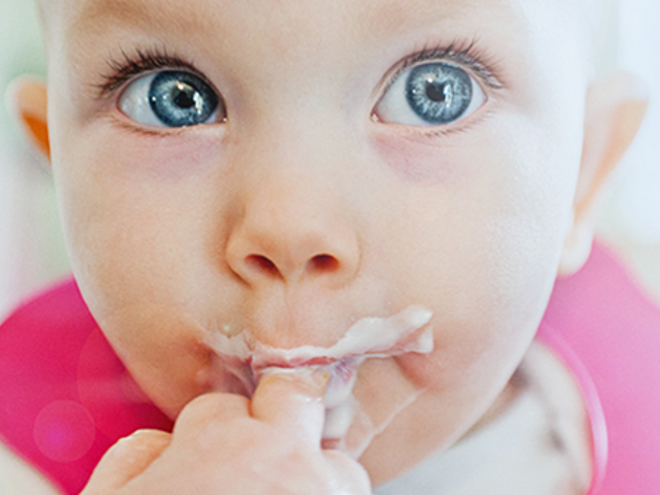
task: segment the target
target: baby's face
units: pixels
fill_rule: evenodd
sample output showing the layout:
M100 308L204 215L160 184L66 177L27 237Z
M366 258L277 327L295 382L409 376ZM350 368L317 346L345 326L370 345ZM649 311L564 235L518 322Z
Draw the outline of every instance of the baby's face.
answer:
M411 353L364 362L358 399L376 409L391 407L388 386L424 392L397 415L361 458L374 478L381 481L435 448L449 446L486 410L504 386L533 337L555 279L562 246L572 220L572 203L581 153L588 45L579 33L579 10L559 0L307 0L256 1L62 0L46 7L49 57L49 113L53 165L76 277L93 313L139 383L173 417L189 400L218 384L217 351L210 344L215 336L248 332L253 340L270 347L331 346L361 317L389 317L415 304L431 310L434 350L429 354Z

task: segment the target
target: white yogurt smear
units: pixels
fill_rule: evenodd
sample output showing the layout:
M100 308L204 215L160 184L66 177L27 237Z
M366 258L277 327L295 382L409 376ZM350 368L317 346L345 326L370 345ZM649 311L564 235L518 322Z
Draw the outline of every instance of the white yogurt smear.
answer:
M413 353L428 354L434 349L432 328L428 327L419 332L431 319L433 312L420 306L411 306L388 318L368 317L358 320L337 343L330 347L304 346L288 349L274 348L257 342L247 330L231 337L216 333L211 344L218 354L225 368L241 382L248 394L252 394L264 374L293 372L302 368L321 369L328 372L330 376L324 399L326 411L323 440L342 440L353 422L356 402L353 392L359 366L369 357L379 358Z

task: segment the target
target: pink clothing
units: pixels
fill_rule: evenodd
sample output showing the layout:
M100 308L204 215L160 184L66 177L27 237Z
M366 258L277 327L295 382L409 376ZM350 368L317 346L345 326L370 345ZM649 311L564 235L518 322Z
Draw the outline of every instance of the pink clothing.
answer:
M624 268L601 246L596 245L589 260L583 269L574 276L557 282L547 311L537 336L559 354L581 384L591 421L595 467L594 480L589 495L648 495L660 493L660 310L635 285Z
M100 457L114 442L138 428L171 429L172 423L140 391L103 337L86 307L73 281L67 281L38 296L18 309L0 328L0 440L40 471L66 494L76 494L81 491ZM548 310L539 330L539 338L552 348L573 372L581 385L591 418L595 472L591 495L654 495L660 491L660 312L635 286L622 268L602 247L596 246L584 269L576 275L557 283Z
M144 427L171 430L171 422L154 406L146 401L102 335L86 307L74 282L70 280L56 286L19 307L0 328L0 441L34 466L65 494L78 494L84 487L93 469L107 449L120 438Z

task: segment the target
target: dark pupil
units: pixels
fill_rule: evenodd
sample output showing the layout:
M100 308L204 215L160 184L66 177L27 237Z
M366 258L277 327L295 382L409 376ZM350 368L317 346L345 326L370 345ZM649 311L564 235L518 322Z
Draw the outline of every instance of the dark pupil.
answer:
M179 83L173 88L172 93L172 97L175 104L181 108L186 109L190 108L195 106L195 101L194 97L196 90L192 86L183 83Z
M446 89L447 91L447 84L445 83L438 84L438 83L429 82L426 86L425 92L427 97L433 101L443 103L447 98Z

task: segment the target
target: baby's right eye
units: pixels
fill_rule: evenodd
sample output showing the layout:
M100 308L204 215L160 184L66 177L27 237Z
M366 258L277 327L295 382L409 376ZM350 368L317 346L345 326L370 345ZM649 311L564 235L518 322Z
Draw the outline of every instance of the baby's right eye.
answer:
M177 70L168 70L144 75L131 82L121 95L119 102L119 109L128 117L142 124L160 127L181 127L220 122L225 119L225 111L221 100L214 90L204 81L199 77L189 72Z

